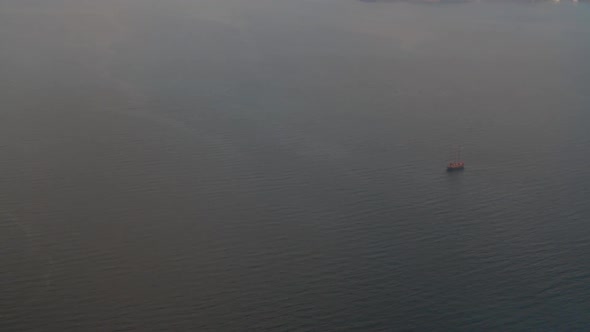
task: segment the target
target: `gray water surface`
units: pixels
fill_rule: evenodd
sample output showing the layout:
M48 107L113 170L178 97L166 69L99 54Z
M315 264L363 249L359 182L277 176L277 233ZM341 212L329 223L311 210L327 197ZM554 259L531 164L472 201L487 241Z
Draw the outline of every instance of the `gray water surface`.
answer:
M4 0L0 4L0 331L284 331L587 330L590 325L590 73L590 4L579 2L491 2L435 4L333 0L130 0L126 1ZM467 169L461 173L444 173L452 145L461 144Z

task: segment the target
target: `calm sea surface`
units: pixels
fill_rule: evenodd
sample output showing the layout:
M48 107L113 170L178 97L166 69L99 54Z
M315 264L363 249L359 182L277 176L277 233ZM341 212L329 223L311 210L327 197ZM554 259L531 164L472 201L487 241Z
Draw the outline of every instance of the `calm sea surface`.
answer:
M590 23L590 3L515 2L432 4L343 0L82 0L2 0L0 8L0 331L375 331L590 330ZM461 144L467 167L463 173L445 173L452 145Z

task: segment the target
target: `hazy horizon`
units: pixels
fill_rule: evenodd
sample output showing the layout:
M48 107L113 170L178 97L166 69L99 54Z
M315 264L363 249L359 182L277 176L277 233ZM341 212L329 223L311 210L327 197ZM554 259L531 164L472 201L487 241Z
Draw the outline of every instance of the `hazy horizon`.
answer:
M0 331L386 331L585 330L590 324L590 203L590 129L590 43L590 5L583 1L457 1L317 0L1 0L0 5L0 152L0 267ZM446 173L449 155L456 144L463 147L464 172Z

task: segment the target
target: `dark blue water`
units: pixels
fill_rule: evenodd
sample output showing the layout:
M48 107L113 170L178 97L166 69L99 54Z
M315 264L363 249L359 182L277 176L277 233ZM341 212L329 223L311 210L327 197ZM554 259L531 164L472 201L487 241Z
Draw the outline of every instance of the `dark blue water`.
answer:
M190 0L68 1L0 1L0 331L280 331L587 330L590 326L590 148L590 5L570 2L428 4L329 0ZM449 174L444 171L452 145L462 144L466 171Z

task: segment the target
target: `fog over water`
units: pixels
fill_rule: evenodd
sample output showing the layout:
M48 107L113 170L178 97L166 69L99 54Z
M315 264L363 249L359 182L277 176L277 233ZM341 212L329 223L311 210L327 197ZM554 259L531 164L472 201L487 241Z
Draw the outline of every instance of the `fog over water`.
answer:
M0 326L1 331L379 331L586 330L590 324L590 124L590 5L583 1L450 1L268 0L100 0L0 0L0 24ZM454 145L461 145L466 169L458 174L444 172Z

